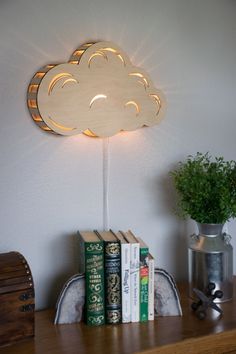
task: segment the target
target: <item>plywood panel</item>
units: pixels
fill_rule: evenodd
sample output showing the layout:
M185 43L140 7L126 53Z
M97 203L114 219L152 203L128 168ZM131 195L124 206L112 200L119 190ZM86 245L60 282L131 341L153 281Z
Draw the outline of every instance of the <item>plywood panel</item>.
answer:
M117 46L110 42L100 42L93 44L86 44L76 50L72 55L68 63L53 65L48 65L35 74L28 88L28 106L33 119L42 129L64 135L71 135L82 133L92 136L106 137L111 136L123 130L129 131L145 126L151 126L158 123L163 116L165 108L165 99L163 93L155 88L148 74L143 70L132 65L127 55Z

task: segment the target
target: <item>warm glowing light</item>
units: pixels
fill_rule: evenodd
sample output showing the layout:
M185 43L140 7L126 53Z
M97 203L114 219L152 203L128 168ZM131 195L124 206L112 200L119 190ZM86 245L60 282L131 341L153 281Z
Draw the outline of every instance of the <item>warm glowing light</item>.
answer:
M31 84L29 87L28 91L31 93L33 93L37 92L37 90L39 86L40 85L37 85Z
M56 127L66 131L71 131L75 129L76 128L67 127L63 125L61 125L57 123L52 119L49 117L48 119L52 125L54 125Z
M43 76L47 73L41 72L37 72L34 77L36 78L40 78L45 77Z
M129 76L133 76L140 77L143 81L144 82L139 81L137 81L141 83L146 87L144 88L149 87L149 84L147 80L142 73L136 72L134 73L130 73Z
M92 130L86 129L87 130L83 131L84 134L91 137L97 137L95 134L90 131Z
M133 65L126 53L114 43L106 42L87 43L75 49L68 62L59 64L49 64L38 70L34 75L28 87L28 94L27 98L28 108L33 119L40 128L51 133L70 136L82 133L92 137L110 137L122 131L131 131L145 126L152 126L159 123L165 112L166 101L161 91L155 88L151 79L144 70Z
M77 60L73 60L68 62L71 64L78 64L80 62Z
M120 53L115 49L110 47L105 47L107 48L101 48L101 51L106 51L111 52L117 55L117 57L121 60L124 65L125 65L125 63L124 59Z
M125 63L124 58L120 55L122 54L118 54L117 57L121 60L124 65L125 65Z
M108 47L106 48L102 48L102 50L110 51L111 52L117 54L117 50L116 50L113 48Z
M62 85L62 88L69 82L79 83L78 82L76 79L72 78L69 78L65 80Z
M84 50L76 50L73 54L73 56L81 56L84 52Z
M134 106L136 109L136 116L140 113L140 109L138 105L135 101L129 101L124 105L127 106L131 105Z
M48 88L48 95L50 95L54 87L61 79L70 78L72 77L72 75L68 73L61 73L57 75L51 80L51 81Z
M43 121L41 117L38 115L32 114L32 118L33 118L35 122L42 122Z
M90 56L89 60L88 61L88 65L90 68L90 64L93 58L95 58L97 56L101 56L105 59L107 60L107 56L102 51L98 51L96 52Z
M31 108L37 108L37 105L36 100L31 99L29 100L28 101L28 106Z
M149 96L154 98L155 101L157 105L158 110L157 108L157 110L156 114L157 116L161 108L161 101L158 95L154 94L150 94Z
M144 75L138 72L135 73L130 73L129 76L137 76L142 78L143 76Z
M93 103L97 100L104 98L107 98L107 96L103 94L99 94L95 96L94 96L92 100L90 102L90 109L92 107Z

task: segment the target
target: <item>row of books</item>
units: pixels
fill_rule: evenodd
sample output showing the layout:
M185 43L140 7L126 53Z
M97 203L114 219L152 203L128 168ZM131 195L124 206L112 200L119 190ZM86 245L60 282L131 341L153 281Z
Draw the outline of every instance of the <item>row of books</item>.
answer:
M114 323L143 322L154 319L154 258L150 255L148 246L144 243L142 239L137 237L130 231L126 232L100 231L78 231L80 247L79 245L79 271L85 274L85 320L88 325L100 325L106 323L110 324Z

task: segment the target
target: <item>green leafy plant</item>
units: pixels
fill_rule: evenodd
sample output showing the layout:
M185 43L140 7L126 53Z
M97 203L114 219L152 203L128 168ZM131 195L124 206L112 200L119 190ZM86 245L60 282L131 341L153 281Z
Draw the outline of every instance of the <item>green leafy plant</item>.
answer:
M180 214L184 217L188 215L193 219L201 223L224 223L230 218L234 218L236 215L236 161L226 161L221 157L212 159L209 153L203 154L198 152L195 156L189 156L185 162L179 162L178 168L170 172L175 186L180 198L179 203Z

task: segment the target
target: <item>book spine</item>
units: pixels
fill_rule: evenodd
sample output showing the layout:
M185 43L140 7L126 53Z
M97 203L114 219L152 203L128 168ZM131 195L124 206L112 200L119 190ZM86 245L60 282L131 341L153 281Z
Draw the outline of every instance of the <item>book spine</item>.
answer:
M143 322L148 321L148 284L149 277L148 256L148 251L149 251L147 247L143 247L141 248L140 249L140 321Z
M121 255L120 242L115 242L105 241L105 300L105 304L106 322L109 324L119 323L121 320Z
M125 244L121 244L121 281L122 305L122 323L126 323L131 322L131 310L130 312L131 304L130 282L130 244L126 243Z
M139 322L140 318L140 311L139 307L140 303L140 289L139 268L140 256L139 251L140 253L140 248L138 243L134 243L132 244L131 245L131 322Z
M154 320L154 280L155 272L154 274L155 269L154 260L153 258L149 256L149 279L148 288L149 292L148 303L148 320Z
M103 242L99 242L95 243L85 242L85 271L86 293L86 298L85 302L86 310L86 323L89 325L100 325L105 323L105 317L104 294L104 249Z

